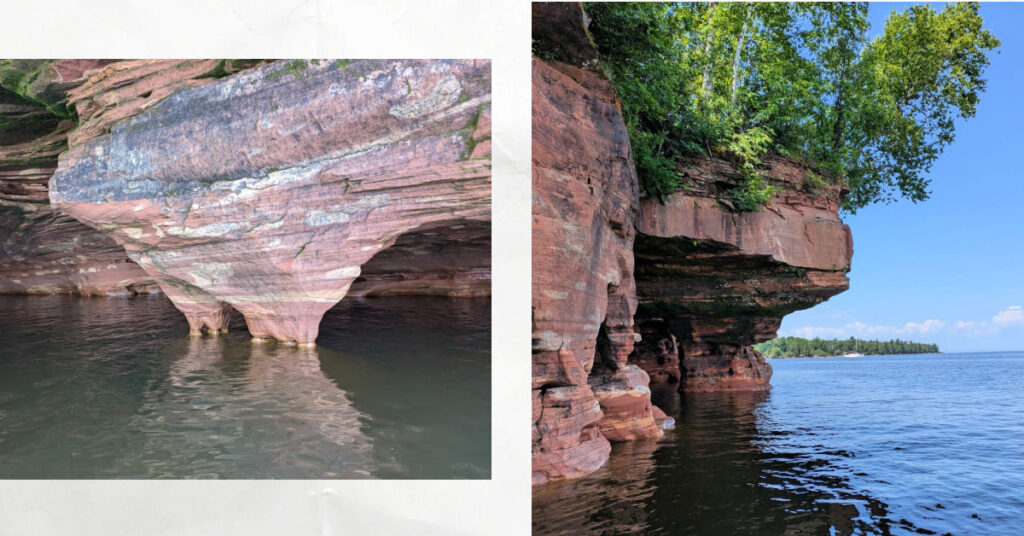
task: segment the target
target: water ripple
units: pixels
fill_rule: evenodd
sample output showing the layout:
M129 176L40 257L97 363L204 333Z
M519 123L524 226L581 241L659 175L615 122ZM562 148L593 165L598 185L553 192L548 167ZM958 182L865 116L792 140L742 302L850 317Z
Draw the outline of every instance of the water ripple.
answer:
M326 315L316 349L251 344L239 317L233 318L234 331L222 338L188 338L184 318L161 296L126 299L90 299L59 297L0 297L0 330L3 348L0 365L0 478L487 478L490 472L490 351L489 301L428 298L390 298L345 301Z
M534 491L534 534L781 534L882 535L911 534L1016 534L1024 517L1024 404L1024 353L826 359L775 360L774 390L769 394L725 393L682 398L675 392L655 392L656 402L677 419L677 428L659 442L614 445L610 463L591 476L577 481L551 483Z

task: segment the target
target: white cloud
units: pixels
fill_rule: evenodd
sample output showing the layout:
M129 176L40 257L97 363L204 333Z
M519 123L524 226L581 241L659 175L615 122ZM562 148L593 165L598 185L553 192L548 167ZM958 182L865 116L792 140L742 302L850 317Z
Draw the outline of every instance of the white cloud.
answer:
M792 335L795 336L808 339L819 338L845 338L847 335L843 328L811 327L805 327L791 330Z
M1000 326L1005 326L1024 325L1024 309L1018 305L1014 305L998 312L992 319L993 323Z
M1024 307L1016 304L999 311L988 321L959 320L951 325L944 321L936 319L928 319L921 322L907 322L901 326L869 325L858 321L847 323L839 327L803 327L785 331L784 335L791 335L806 338L836 338L841 339L850 337L867 338L884 338L937 335L948 328L962 335L989 336L997 334L1002 329L1024 327Z
M930 334L938 331L945 327L946 323L940 320L934 319L929 319L921 323L908 322L900 331L904 333L913 334Z
M805 338L844 338L852 336L857 337L896 337L910 335L924 335L936 333L946 326L946 322L936 319L928 319L922 322L908 322L902 326L868 325L858 321L846 324L841 327L806 327L790 330L793 335Z

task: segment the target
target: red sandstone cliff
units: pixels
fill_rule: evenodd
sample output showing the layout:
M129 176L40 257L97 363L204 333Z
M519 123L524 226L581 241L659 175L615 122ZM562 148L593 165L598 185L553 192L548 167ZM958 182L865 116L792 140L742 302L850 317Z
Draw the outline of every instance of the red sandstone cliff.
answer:
M582 29L582 8L577 4L533 4L536 35L554 37L560 42L543 44L550 50L572 51L550 62L534 57L533 66L533 479L535 484L552 479L578 477L593 471L606 461L610 448L607 440L626 440L642 437L658 437L662 433L653 416L646 372L626 362L635 342L632 318L636 308L632 250L639 204L639 192L627 134L613 89L605 77L582 66L596 67L596 53L583 32L568 34L565 30Z
M225 329L229 308L241 310L253 335L306 344L315 340L321 315L348 293L477 296L490 293L490 63L470 60L248 61L202 60L62 61L0 61L0 86L6 87L1 114L36 114L46 121L27 136L0 135L0 292L78 292L119 293L158 286L185 314L193 331Z
M59 155L67 150L70 141L108 129L112 123L145 109L178 89L210 83L217 79L210 74L221 71L225 74L253 62L235 62L235 68L220 60L138 61L69 59L61 60L0 60L0 293L23 294L77 293L87 295L120 295L138 292L160 292L156 282L124 253L124 249L103 232L51 209L48 191L49 182L56 169Z
M612 84L601 74L597 52L587 34L581 4L533 4L534 42L533 96L533 484L585 475L608 460L609 442L661 436L664 414L650 403L650 383L680 383L683 390L767 389L772 369L750 345L773 337L784 314L814 305L847 288L852 245L848 229L837 216L842 187L807 180L809 170L783 159L768 159L760 172L779 192L762 211L741 213L731 207L727 193L742 181L735 165L720 158L697 158L679 165L685 173L684 187L664 200L641 199L627 134Z

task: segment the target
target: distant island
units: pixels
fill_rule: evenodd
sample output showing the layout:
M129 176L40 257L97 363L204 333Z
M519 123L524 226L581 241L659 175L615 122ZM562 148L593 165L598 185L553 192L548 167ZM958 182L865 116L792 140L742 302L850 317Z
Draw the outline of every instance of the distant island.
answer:
M939 353L938 345L912 342L895 339L887 341L862 340L851 337L844 340L807 339L796 337L780 337L769 341L754 345L755 349L768 358L807 357L818 357L852 355L883 355L906 354Z

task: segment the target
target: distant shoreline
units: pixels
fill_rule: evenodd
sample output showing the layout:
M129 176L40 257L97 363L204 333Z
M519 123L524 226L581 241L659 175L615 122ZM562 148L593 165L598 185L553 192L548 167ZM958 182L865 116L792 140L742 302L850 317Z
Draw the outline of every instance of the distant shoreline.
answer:
M840 357L853 358L868 355L896 355L940 353L940 348L935 344L894 339L886 341L880 340L865 340L852 337L845 339L808 339L797 337L777 337L777 338L754 345L754 349L766 357L776 358L815 357Z
M914 355L939 355L943 352L910 352L906 353L880 354L865 354L861 356L828 355L815 355L793 356L777 356L773 357L765 356L765 359L788 359L811 358L840 358L855 359L861 357L895 356ZM975 352L959 352L962 353L977 353Z

